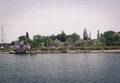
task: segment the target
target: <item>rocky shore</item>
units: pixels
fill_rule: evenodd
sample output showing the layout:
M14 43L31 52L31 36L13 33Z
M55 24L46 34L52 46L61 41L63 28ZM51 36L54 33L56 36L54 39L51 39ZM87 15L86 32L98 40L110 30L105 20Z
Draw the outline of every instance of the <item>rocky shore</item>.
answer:
M105 48L101 47L96 48L94 47L85 47L87 48L83 47L85 48L75 47L58 47L56 48L41 48L31 49L28 51L26 52L29 54L42 53L40 54L47 53L102 53L102 52L106 53L110 53L115 52L116 53L120 53L120 47L103 47Z
M42 51L39 50L35 51L27 51L28 54L33 54L42 53L40 54L49 53L120 53L120 50L75 50L63 51L65 52L61 51Z
M29 54L33 54L42 53L40 54L49 53L120 53L120 47L115 47L111 46L113 47L96 47L98 48L94 47L58 47L54 48L56 47L52 47L46 48L47 47L43 48L38 48L30 49L25 53ZM12 51L0 50L0 54L10 54L10 53L14 54L15 52L16 51Z

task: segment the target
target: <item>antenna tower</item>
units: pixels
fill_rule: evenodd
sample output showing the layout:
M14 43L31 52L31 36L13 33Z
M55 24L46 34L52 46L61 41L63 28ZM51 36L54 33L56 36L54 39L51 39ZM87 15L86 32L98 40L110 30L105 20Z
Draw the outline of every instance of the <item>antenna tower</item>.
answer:
M1 27L1 43L5 42L4 41L4 37L2 36L4 36L3 31L3 27Z

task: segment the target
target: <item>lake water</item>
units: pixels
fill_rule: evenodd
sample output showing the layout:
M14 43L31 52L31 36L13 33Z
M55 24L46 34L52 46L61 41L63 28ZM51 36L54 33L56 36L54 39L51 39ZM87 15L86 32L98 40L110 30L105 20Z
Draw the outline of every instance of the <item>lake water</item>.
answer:
M74 54L42 54L30 55L26 55L4 54L0 54L0 83L120 83L120 53L76 53Z

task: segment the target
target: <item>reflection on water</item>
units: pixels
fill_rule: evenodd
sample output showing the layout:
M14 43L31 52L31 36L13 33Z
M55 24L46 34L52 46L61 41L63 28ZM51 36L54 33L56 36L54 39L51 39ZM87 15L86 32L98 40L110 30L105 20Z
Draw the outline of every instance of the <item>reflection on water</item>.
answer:
M74 54L45 54L27 55L5 55L1 54L0 57L0 83L120 83L120 54L118 53L78 53Z

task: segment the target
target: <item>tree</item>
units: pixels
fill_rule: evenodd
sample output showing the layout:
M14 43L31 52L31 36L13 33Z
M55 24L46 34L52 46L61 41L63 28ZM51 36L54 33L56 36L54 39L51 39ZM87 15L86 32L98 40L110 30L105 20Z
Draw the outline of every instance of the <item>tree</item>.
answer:
M56 36L55 35L51 35L50 38L51 40L55 40L56 38Z
M34 41L30 39L29 41L30 47L30 48L34 48L38 46L36 46Z
M18 37L19 41L25 41L26 40L26 36L21 35L23 36Z
M62 42L65 42L67 38L66 34L65 34L63 30L60 35L59 33L56 37L56 38Z
M30 37L29 39L29 34L30 33L26 32L26 41L29 42Z
M63 30L61 33L61 42L65 42L66 40L66 35Z
M119 40L117 37L117 33L113 31L106 31L105 33L104 31L104 36L106 45L109 46L117 45L117 41Z
M42 36L42 41L44 44L44 46L50 46L50 41L51 41L49 36Z
M97 40L100 40L100 33L98 29L97 34Z
M85 27L83 34L83 40L88 40L88 36L87 29Z
M61 44L60 40L56 39L53 41L52 41L51 45L56 47L61 46Z
M120 32L118 32L117 35L119 42L120 40Z
M37 47L41 46L42 42L42 36L40 35L34 35L33 37L33 41L35 46L33 47Z
M78 41L79 39L80 41L80 36L76 33L74 33L68 36L69 39L70 37L73 41L74 42Z

